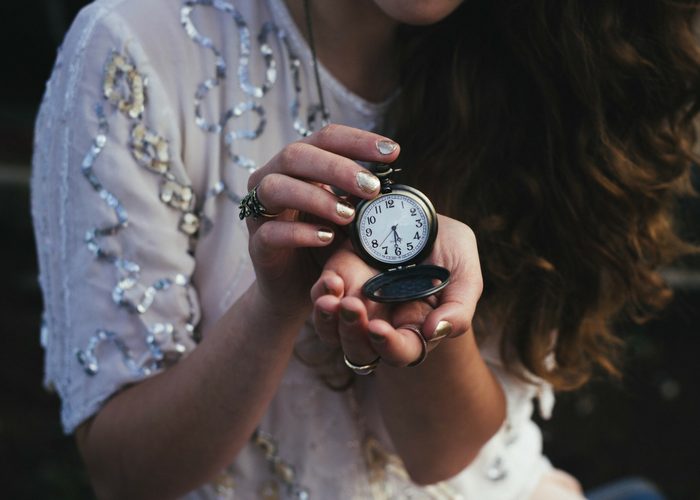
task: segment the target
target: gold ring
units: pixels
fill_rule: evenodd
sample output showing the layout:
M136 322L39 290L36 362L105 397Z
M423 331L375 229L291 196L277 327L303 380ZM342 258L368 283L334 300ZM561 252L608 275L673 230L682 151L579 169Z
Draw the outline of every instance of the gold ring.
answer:
M355 374L364 376L372 374L379 364L381 359L382 358L378 357L370 363L363 365L357 365L350 361L345 354L343 356L345 365L352 370Z
M406 366L409 367L415 367L423 363L427 357L428 351L428 346L427 342L425 338L418 327L413 325L407 325L399 328L408 330L416 334L416 335L420 340L422 345L422 349L421 353L417 359L411 363Z

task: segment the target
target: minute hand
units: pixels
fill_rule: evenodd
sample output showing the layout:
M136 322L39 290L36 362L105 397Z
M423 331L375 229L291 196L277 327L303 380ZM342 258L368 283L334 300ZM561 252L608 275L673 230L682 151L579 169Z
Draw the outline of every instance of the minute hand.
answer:
M395 231L396 226L392 226L392 227L390 231L387 235L382 241L380 244L380 247Z

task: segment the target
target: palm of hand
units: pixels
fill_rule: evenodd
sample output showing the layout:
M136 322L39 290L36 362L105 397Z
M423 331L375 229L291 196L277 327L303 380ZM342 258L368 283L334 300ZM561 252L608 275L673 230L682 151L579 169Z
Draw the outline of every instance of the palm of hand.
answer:
M407 326L418 327L425 338L430 339L447 328L453 337L470 330L471 319L482 288L482 281L474 234L467 226L455 220L440 216L440 230L432 252L425 262L445 267L452 272L451 282L442 292L426 299L391 306L370 301L362 295L361 289L364 282L378 272L358 257L347 243L337 250L326 262L323 273L312 289L315 327L321 338L330 343L341 344L347 356L354 361L361 362L373 360L379 355L390 364L402 366L409 364L420 356L422 344L413 331L401 327Z

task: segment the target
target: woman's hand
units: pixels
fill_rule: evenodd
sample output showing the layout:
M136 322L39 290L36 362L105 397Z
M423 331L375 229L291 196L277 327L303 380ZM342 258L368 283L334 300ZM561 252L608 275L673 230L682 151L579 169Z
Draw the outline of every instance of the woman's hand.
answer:
M398 146L393 142L376 134L344 126L330 125L303 140L288 145L264 166L252 174L248 183L249 191L257 186L257 198L269 214L279 214L275 217L247 218L250 235L249 250L256 273L258 289L266 301L274 305L276 311L306 314L310 305L308 291L320 272L320 267L311 257L309 249L325 247L333 242L336 227L351 223L355 212L353 206L334 194L328 186L336 186L354 197L370 199L378 194L380 181L355 161L393 162L399 154ZM321 225L307 221L321 219Z
M315 328L324 341L340 345L351 364L373 366L378 357L382 359L373 384L376 388L378 406L390 437L412 480L418 484L431 484L452 477L469 464L501 426L505 417L505 400L501 387L481 357L473 335L463 335L471 329L471 321L482 290L482 279L474 234L467 226L449 218L440 217L438 236L432 252L426 262L447 268L451 273L450 283L439 293L426 299L395 305L375 303L361 296L361 288L365 281L378 272L366 265L347 245L340 249L328 260L321 276L312 289ZM400 369L423 359L424 338L427 342L426 352L435 349L418 368ZM442 338L455 337L436 348Z
M356 255L348 243L339 249L327 262L322 274L313 287L311 295L314 305L314 324L319 335L325 342L341 346L347 358L357 365L369 364L379 356L385 364L393 366L407 366L422 356L423 344L412 329L417 327L428 342L428 350L432 349L445 337L456 337L469 331L477 302L482 290L482 279L475 236L469 227L455 220L439 215L439 231L432 253L425 262L447 268L451 273L450 284L436 295L425 299L397 305L380 304L364 298L360 290L365 281L377 273Z

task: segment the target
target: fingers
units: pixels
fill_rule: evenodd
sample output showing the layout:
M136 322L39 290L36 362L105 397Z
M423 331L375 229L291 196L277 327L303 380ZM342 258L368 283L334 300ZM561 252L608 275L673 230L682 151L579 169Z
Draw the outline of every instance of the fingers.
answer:
M324 271L311 290L311 299L314 304L313 319L315 330L321 340L330 345L335 346L339 345L340 341L338 333L338 316L340 305L340 297L342 297L344 284L342 278L331 271Z
M315 247L327 246L332 242L335 235L333 229L309 223L271 220L259 227L251 237L249 244L250 254L256 256L257 260L265 260L266 256L272 259L278 257L277 249L286 248Z
M397 144L379 135L353 128L337 125L330 125L306 139L288 145L263 168L253 173L249 178L248 190L258 185L266 175L277 173L308 181L335 186L352 195L363 198L371 198L377 194L380 186L379 180L365 169L358 165L355 160L374 162L392 162L398 157L399 149Z
M370 162L391 162L398 157L399 149L398 145L386 137L359 129L341 125L331 124L304 139L304 142L325 150L356 160Z
M423 358L425 346L413 329L403 327L395 328L386 321L378 319L374 319L369 322L369 332L368 336L373 348L382 359L383 363L396 367L403 367L408 366ZM419 328L417 325L412 328Z
M338 331L341 347L346 357L356 365L363 365L370 364L378 358L378 354L373 348L369 341L367 325L368 325L368 314L364 304L358 297L346 297L340 300L340 306L338 312Z
M362 299L361 288L365 281L376 272L348 248L341 248L327 261L325 270L311 290L311 298L314 303L314 326L320 338L329 345L340 345L348 359L359 365L369 363L381 355L383 363L393 366L406 366L414 362L422 355L423 347L422 342L413 331L400 328L395 329L387 320L392 316L392 322L398 321L402 324L413 324L420 325L431 308L426 302L418 301L391 307Z
M338 329L338 322L340 306L340 299L336 296L328 294L320 297L314 302L313 319L315 331L321 340L325 343L332 346L336 346L340 345L340 339Z
M330 192L317 186L292 177L276 173L264 176L257 187L257 195L258 199L268 212L277 214L283 212L286 208L314 215L338 225L348 224L353 219L355 212L354 207L344 200L340 199Z
M436 342L445 337L456 337L471 330L471 325L477 303L483 290L483 283L475 235L469 227L459 222L440 216L442 245L438 251L445 254L443 264L450 269L452 273L449 284L438 296L438 303L434 310L429 312L423 324L423 332L427 340ZM461 250L454 253L455 247Z
M357 365L368 364L381 356L382 363L392 366L401 367L410 365L423 357L425 348L423 342L412 329L392 327L386 320L377 318L369 320L367 310L363 302L357 297L339 297L330 293L317 296L314 307L314 323L316 331L322 341L333 346L340 345L347 358ZM312 296L324 286L318 284L325 280L322 278L312 292Z

